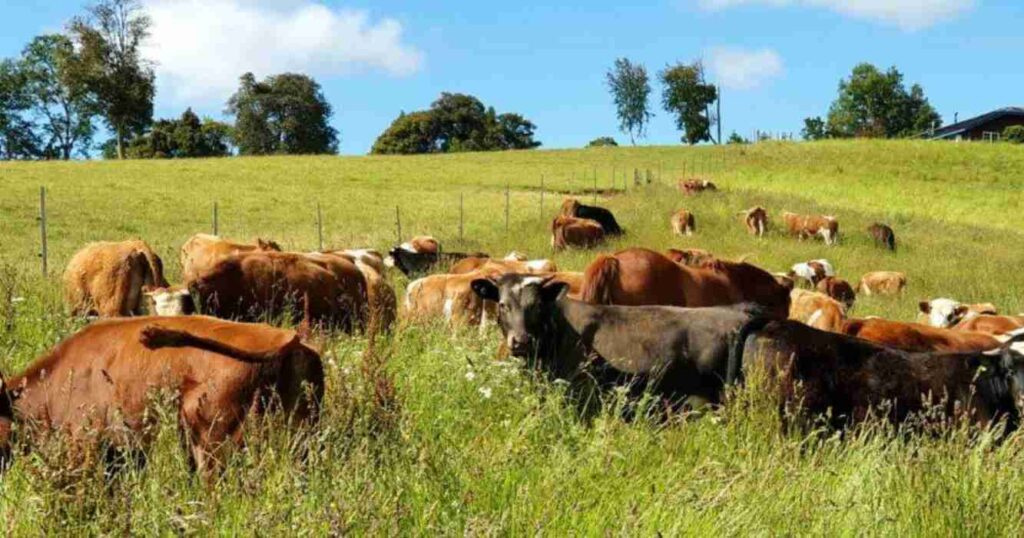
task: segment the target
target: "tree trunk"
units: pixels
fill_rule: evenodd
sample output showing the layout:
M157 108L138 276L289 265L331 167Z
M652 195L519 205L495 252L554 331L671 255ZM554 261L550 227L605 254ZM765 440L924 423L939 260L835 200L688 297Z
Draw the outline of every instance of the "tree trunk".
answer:
M118 125L116 135L116 142L117 156L118 160L124 160L124 154L123 150L124 142L123 128Z

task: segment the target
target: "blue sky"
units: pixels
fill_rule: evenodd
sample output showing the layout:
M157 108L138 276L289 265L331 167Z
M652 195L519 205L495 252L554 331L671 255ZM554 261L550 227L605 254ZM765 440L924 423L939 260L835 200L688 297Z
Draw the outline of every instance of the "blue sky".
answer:
M260 76L288 70L310 73L321 83L336 112L334 122L341 134L341 153L366 154L376 137L400 111L426 108L442 90L471 93L498 110L520 112L538 125L537 136L547 148L578 147L597 136L612 135L623 143L603 75L617 56L645 63L652 74L669 62L702 58L723 88L723 128L749 136L756 129L775 132L798 132L805 116L824 115L840 80L859 61L898 66L909 82L918 82L948 124L959 111L961 119L1001 106L1024 105L1024 4L1017 0L665 0L632 5L604 0L577 3L525 0L497 5L436 0L431 2L302 0L143 0L158 22L150 53L158 62L157 116L176 116L187 106L218 118L238 76L249 69ZM14 56L33 35L59 29L84 6L81 0L5 0L0 28L0 56ZM655 84L656 114L644 144L674 144L680 139L669 116L658 106L660 88Z

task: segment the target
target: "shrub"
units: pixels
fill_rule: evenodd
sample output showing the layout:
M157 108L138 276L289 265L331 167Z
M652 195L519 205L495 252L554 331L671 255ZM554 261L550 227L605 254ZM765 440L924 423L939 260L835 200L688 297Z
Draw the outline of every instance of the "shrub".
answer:
M614 138L606 136L602 136L592 140L587 144L587 147L617 147L618 145Z
M1024 144L1024 125L1017 125L1011 126L1005 128L1002 134L1003 141L1004 140L1011 143Z

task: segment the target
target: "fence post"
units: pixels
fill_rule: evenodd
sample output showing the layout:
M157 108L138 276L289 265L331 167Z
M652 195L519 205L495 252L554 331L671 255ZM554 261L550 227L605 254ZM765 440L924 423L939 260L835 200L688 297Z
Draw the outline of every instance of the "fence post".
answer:
M41 267L43 278L47 277L48 273L48 252L47 229L46 194L45 186L40 186L40 212L39 216L40 224L41 246L40 257L41 255Z
M509 207L510 201L510 186L508 182L506 183L505 198L505 228L506 234L509 230L509 215L510 211Z
M213 207L213 235L215 236L219 235L219 229L218 206L218 202L215 201Z
M402 243L402 236L400 215L400 211L399 206L396 205L395 211L396 219L395 224L396 222L397 243L400 244Z
M461 243L464 238L464 193L460 193L459 219L459 239Z
M323 252L324 248L323 237L323 226L321 205L318 200L316 207L317 213L317 221L318 239L319 251Z

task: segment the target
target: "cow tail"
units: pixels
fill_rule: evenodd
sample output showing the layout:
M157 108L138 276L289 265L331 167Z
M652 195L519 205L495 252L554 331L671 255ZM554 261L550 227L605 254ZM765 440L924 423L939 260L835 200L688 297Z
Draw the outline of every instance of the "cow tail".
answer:
M599 255L587 268L584 274L581 295L581 301L593 304L612 304L612 284L619 277L620 265L618 260L612 256L606 255Z
M166 348L175 348L190 347L231 357L244 362L255 363L265 363L280 357L288 349L301 343L298 334L283 346L262 351L252 351L243 349L221 341L196 335L186 331L167 328L154 324L143 328L138 340L147 348L151 350Z
M153 285L157 287L167 287L168 283L165 279L163 272L163 266L162 262L157 255L150 250L142 251L146 259L149 270L153 281Z
M740 327L733 342L729 352L726 376L726 385L728 386L742 381L743 377L743 354L747 338L754 333L762 329L770 322L775 320L770 318L758 316L748 321Z

